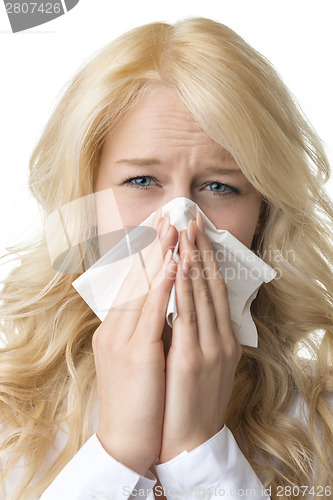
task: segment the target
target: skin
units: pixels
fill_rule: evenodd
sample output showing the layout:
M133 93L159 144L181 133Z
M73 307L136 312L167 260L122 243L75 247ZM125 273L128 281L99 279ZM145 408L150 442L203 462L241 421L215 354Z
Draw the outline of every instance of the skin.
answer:
M187 230L180 233L180 262L177 267L167 251L175 246L179 236L177 230L157 214L153 224L159 235L152 247L152 256L148 264L150 275L156 278L158 286L152 286L149 292L127 303L127 307L114 306L94 333L93 341L100 411L97 435L108 454L143 475L158 457L162 464L185 450L190 451L216 434L223 426L226 409L231 396L235 371L241 356L241 347L232 330L226 284L219 274L200 220L190 222ZM229 153L218 145L197 126L186 108L171 88L159 86L152 89L130 110L125 118L109 136L103 148L95 187L96 191L112 188L124 225L138 225L154 211L175 197L184 196L196 202L217 228L226 229L250 249L254 233L260 231L261 197L247 180ZM118 295L125 297L138 285L140 261L135 259L132 268ZM165 315L170 292L175 283L178 316L171 330L165 323ZM155 257L161 248L169 262L163 270ZM228 173L204 172L207 166L233 170ZM124 184L124 178L144 175L140 180ZM224 185L236 186L241 194L236 194ZM108 214L100 213L98 224L103 223ZM229 193L224 196L218 195L224 189ZM134 188L135 183L149 188ZM201 262L195 257L199 251Z
M187 109L173 90L162 86L151 89L132 109L114 131L110 134L103 147L95 187L96 191L112 188L124 225L138 225L159 207L164 205L174 198L183 196L189 198L199 205L202 210L217 228L227 230L250 249L254 234L260 230L257 226L261 203L261 197L246 178L231 155L206 134L196 125ZM147 165L131 164L122 160L139 158L141 162L154 159L158 161ZM144 178L127 184L121 184L126 177L145 176L154 176L156 180ZM222 169L232 169L228 174L205 172L205 168L213 166ZM234 194L230 188L225 188L224 197L220 194L224 183L241 189L241 195ZM144 190L140 185L149 187ZM216 186L214 182L222 183Z

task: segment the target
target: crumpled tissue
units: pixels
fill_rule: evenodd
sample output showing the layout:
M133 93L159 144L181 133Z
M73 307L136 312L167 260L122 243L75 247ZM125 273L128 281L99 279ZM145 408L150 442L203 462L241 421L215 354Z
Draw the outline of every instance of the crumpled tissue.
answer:
M172 200L162 207L162 217L170 215L170 223L179 231L186 229L189 220L195 220L197 211L201 211L204 222L205 232L210 242L221 274L226 282L230 309L231 321L234 333L241 344L256 347L258 342L256 326L251 316L250 307L252 302L255 298L261 285L269 282L277 275L276 271L225 229L217 229L195 202L185 197L180 197ZM150 216L113 247L76 280L72 284L77 291L99 318L103 321L115 298L132 264L134 255L138 252L143 263L143 271L146 271L142 257L145 251L155 238L156 233L151 224L155 211ZM177 316L175 286L173 285L170 295L166 315L167 324L171 327ZM173 257L178 263L179 257L178 248L179 244L179 239L173 253ZM147 292L150 287L147 283Z

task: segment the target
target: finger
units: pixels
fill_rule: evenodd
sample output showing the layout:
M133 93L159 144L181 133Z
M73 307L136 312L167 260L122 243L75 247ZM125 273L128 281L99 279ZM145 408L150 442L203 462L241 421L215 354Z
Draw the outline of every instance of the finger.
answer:
M172 346L176 348L180 348L186 351L195 347L200 347L198 335L196 310L195 309L193 297L193 291L191 279L185 267L184 270L184 262L180 260L177 266L177 272L175 284L177 311L177 316L173 324L172 335Z
M167 233L163 238L159 237L152 243L150 253L153 258L150 260L146 258L149 275L147 280L147 276L148 270L143 267L142 262L138 253L134 256L132 265L130 270L126 276L118 293L103 323L107 326L114 327L116 324L123 332L123 336L128 338L132 335L140 317L141 311L152 283L153 279L155 279L158 272L162 267L163 260L169 247L174 248L177 240L178 234L176 230L173 226L169 226ZM158 235L160 233L164 220L162 219L158 229Z
M187 231L182 231L180 242L181 248L181 255L188 256L190 263L189 275L190 275L192 284L194 304L197 317L197 325L199 341L202 348L204 348L204 344L215 342L218 336L217 326L215 318L215 313L210 292L204 276L202 265L200 261L200 256L198 248L189 240ZM195 221L190 221L188 225L188 231L195 234ZM192 234L191 238L194 242L194 235Z
M225 339L234 335L231 324L230 309L227 286L223 278L213 252L210 242L204 232L204 227L201 213L198 212L197 217L197 227L201 227L201 231L197 230L195 234L195 242L200 253L201 258L207 285L209 289L215 314L216 322L219 331Z
M118 306L131 302L135 299L146 295L150 288L152 279L154 279L158 271L162 266L162 262L166 252L165 245L160 238L163 225L165 220L161 218L157 227L157 236L153 242L153 243L148 246L145 253L142 251L138 252L134 255L132 264L130 269L126 276L118 293L112 304L114 310L116 310Z
M164 260L163 268L156 277L157 286L154 286L155 282L149 292L143 305L132 339L140 344L144 342L152 342L160 340L162 335L168 303L172 286L174 282L176 274L176 263L172 258L172 250L169 249Z

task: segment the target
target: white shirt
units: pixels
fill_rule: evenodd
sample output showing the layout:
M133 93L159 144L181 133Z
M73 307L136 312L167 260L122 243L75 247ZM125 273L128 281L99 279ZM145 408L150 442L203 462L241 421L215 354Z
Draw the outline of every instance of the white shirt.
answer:
M231 432L225 426L218 434L197 448L189 452L185 451L168 462L154 466L168 499L208 500L224 490L226 495L236 498L244 497L243 491L237 492L247 488L253 490L252 498L261 499L270 498L262 492L263 486L237 445ZM41 500L127 500L132 498L151 500L155 499L152 489L156 482L155 478L149 470L145 477L134 472L112 458L101 446L97 437L93 435L63 470L42 496Z
M164 492L168 500L217 500L228 497L234 499L249 498L270 500L270 492L264 490L263 485L239 448L230 430L225 425L216 435L190 452L185 451L166 463L154 465ZM41 496L41 500L157 500L163 490L158 486L155 497L153 491L156 479L149 469L144 477L114 459L104 450L95 433L75 455ZM307 415L303 403L298 397L293 403L288 413L291 417L307 422ZM333 396L331 402L333 409Z

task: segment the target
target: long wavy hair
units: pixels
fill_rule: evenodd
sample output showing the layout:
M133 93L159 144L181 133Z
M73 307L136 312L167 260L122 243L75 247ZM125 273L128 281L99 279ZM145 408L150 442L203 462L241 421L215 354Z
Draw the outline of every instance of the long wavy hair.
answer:
M241 449L266 487L272 487L272 498L287 498L302 498L301 486L333 486L333 416L326 398L333 389L332 365L333 325L332 238L333 206L324 188L331 171L322 142L272 65L230 28L206 18L191 18L174 24L152 23L132 30L106 46L82 67L64 91L32 154L29 181L30 190L42 209L45 218L65 204L93 193L101 150L107 136L130 108L152 85L163 84L174 88L201 128L217 142L228 149L247 178L261 195L265 205L265 225L253 241L253 250L266 262L278 271L278 278L262 286L250 309L260 336L258 348L245 347L237 369L232 397L227 411L226 424L232 431ZM0 454L2 483L24 456L24 472L16 489L7 499L28 500L39 496L92 433L91 415L97 392L91 338L100 321L71 285L81 273L56 271L50 260L45 231L42 227L34 241L11 247L7 256L17 258L17 264L4 281L2 289L2 331L7 342L0 352ZM44 470L44 464L57 434L65 425L69 436L49 468ZM297 396L304 401L308 410L307 423L288 416L288 409ZM297 351L305 345L313 358L305 362Z

